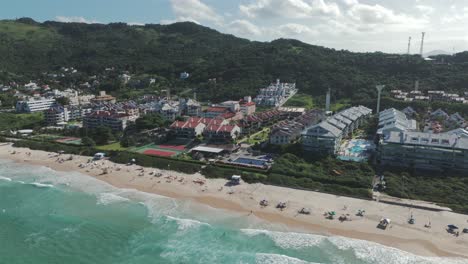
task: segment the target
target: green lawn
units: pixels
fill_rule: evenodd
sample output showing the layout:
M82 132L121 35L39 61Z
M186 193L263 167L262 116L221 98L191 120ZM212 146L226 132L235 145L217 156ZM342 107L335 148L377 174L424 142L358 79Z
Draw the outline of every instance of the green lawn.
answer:
M307 109L311 109L314 108L314 104L312 96L303 94L296 94L283 105L286 107L302 107Z
M245 138L239 141L239 143L246 142L244 143L251 144L260 143L264 141L268 140L270 129L269 127L265 128L260 131L253 134L247 138Z
M127 149L127 148L121 146L120 143L121 142L114 142L116 143L108 144L109 145L96 146L96 150L97 149L104 151L108 151L115 150L123 151Z

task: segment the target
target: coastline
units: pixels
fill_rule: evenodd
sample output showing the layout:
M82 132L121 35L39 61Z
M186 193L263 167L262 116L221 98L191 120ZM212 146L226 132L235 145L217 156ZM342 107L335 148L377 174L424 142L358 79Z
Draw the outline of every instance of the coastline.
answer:
M468 257L468 235L462 235L456 237L446 232L445 227L449 224L454 224L463 228L468 225L468 216L445 211L437 212L392 205L370 201L313 192L259 184L243 184L233 187L225 187L225 179L206 179L201 175L197 174L191 175L181 173L150 168L145 168L145 176L139 176L141 166L127 166L113 163L109 161L98 161L96 166L82 168L78 165L87 163L90 157L74 156L73 160L59 163L55 153L51 153L20 148L14 148L9 145L2 145L0 149L0 158L11 160L20 163L49 167L54 170L67 172L76 171L106 182L118 188L128 188L178 199L190 200L216 208L238 212L247 215L252 215L268 222L282 224L288 227L290 231L339 236L375 242L387 246L396 248L422 256L455 257ZM327 220L322 214L326 211L336 211L338 216L342 214L349 214L352 221ZM392 219L392 225L386 231L376 228L378 222L383 216ZM287 207L283 212L273 207L279 202L287 202ZM296 212L304 207L311 209L311 215L301 215ZM259 202L263 199L270 200L270 206L261 209ZM415 225L408 224L407 220L411 212L417 220ZM358 217L354 214L360 209L365 209L366 213L364 217ZM112 171L107 174L102 174L102 166L110 167ZM423 227L429 218L433 228L429 229ZM154 171L164 175L158 178L148 174ZM205 185L193 183L199 179L205 180ZM66 159L70 155L63 155L60 157ZM17 154L10 154L15 150ZM121 170L117 171L118 166ZM31 153L30 157L27 152Z

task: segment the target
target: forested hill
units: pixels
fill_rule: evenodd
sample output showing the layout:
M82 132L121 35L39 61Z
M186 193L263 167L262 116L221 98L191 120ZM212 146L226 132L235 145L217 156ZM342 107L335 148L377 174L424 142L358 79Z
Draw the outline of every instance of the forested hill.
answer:
M124 23L102 24L88 24L49 22L39 23L27 18L16 20L0 20L0 82L10 78L30 78L43 72L56 70L61 67L74 67L91 75L101 72L108 66L138 74L152 74L176 84L179 73L186 71L192 74L185 85L197 86L201 94L208 94L217 98L237 97L241 94L254 94L258 88L277 78L287 81L295 81L302 92L314 95L322 94L330 86L338 98L349 97L362 99L374 95L374 85L378 83L386 84L392 88L401 88L410 87L416 78L420 79L423 87L457 90L468 87L467 53L457 54L453 59L458 63L447 65L437 65L423 61L417 56L408 56L379 53L356 53L310 45L296 40L282 39L269 42L256 42L221 33L203 26L187 22L163 25L130 26ZM217 78L216 88L207 83L210 78Z

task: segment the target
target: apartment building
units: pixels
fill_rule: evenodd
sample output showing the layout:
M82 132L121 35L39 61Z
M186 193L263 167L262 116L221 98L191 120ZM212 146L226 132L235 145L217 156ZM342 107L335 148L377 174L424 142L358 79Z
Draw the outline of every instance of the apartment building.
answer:
M262 88L257 96L253 101L258 105L278 107L281 106L292 96L297 93L296 84L294 83L281 83L279 79L277 79L276 83L272 83L266 88Z
M437 170L468 170L468 131L461 129L457 129L443 133L407 132L398 132L394 131L390 132L388 136L381 139L378 150L378 160L381 164L385 165L409 167L418 169Z
M126 128L128 120L128 116L126 114L103 110L97 110L90 113L83 118L83 127L88 128L96 128L102 126L108 127L115 131L122 131Z
M32 98L30 99L21 101L17 101L16 106L16 112L21 113L26 113L41 112L46 110L52 107L56 102L54 98L40 98L36 99Z
M302 134L302 147L307 151L321 153L326 153L332 155L336 154L339 151L342 139L348 136L363 124L368 117L372 114L372 110L363 106L358 106L347 109L336 114L317 124L308 127Z
M408 119L406 114L403 112L393 108L389 108L379 113L379 120L377 134L383 136L387 135L393 131L399 132L410 131L417 131L417 124L416 120Z
M187 138L189 139L194 138L202 134L206 126L210 121L206 120L202 120L205 118L191 117L193 118L190 118L186 121L175 121L170 127L170 128L175 134L177 138Z
M222 125L213 124L209 124L205 129L203 133L204 137L213 143L226 143L230 142L235 139L241 134L241 130L239 126L235 125L222 124Z

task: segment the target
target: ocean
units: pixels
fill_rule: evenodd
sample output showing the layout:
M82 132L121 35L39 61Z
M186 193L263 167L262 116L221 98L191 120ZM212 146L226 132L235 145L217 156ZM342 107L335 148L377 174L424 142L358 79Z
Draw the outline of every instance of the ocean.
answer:
M127 189L119 189L100 181L77 172L57 172L45 167L22 165L0 159L0 263L11 264L67 264L90 263L94 264L203 263L263 263L267 264L344 263L468 263L464 260L458 259L420 257L400 250L369 242L347 238L288 232L286 227L267 223L254 218L193 203Z

